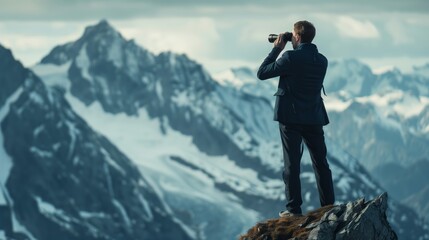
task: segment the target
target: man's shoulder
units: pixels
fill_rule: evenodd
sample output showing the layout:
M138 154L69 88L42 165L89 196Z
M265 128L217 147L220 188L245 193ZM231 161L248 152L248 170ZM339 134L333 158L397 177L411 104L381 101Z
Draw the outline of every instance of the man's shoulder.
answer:
M319 53L319 57L325 61L328 61L327 57L321 53L319 51L318 55Z
M282 55L282 58L290 60L295 57L297 53L296 54L296 50L286 50L288 51L284 51Z

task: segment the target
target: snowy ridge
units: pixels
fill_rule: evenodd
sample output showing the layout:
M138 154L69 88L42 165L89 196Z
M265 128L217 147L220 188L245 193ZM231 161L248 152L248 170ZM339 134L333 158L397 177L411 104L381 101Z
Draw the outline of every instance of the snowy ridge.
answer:
M226 70L213 75L213 78L222 85L231 86L233 86L237 88L241 88L242 86L246 84L253 83L254 79L255 71L247 68L234 68L232 69Z
M0 182L2 186L3 189L5 185L9 175L9 172L12 166L12 162L9 155L6 152L3 146L4 146L4 139L3 135L4 134L0 134L0 161L2 167L0 169ZM22 92L22 88L18 88L6 101L5 103L0 110L0 123L2 122L6 115L9 110L10 106L12 102L16 101L16 100ZM1 204L6 203L1 201L0 201ZM0 133L2 133L2 131L0 131Z
M43 76L43 81L46 86L51 87L59 87L65 90L70 88L70 82L67 77L67 72L70 67L71 63L70 61L61 65L49 64L38 64L32 67L33 72L34 72L39 76Z
M423 77L427 79L429 79L429 63L425 64L427 65L416 67L414 67L414 73L419 76Z

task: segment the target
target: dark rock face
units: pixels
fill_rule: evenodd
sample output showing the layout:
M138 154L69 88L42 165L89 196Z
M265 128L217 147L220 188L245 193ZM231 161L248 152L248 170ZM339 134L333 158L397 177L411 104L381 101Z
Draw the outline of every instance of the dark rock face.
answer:
M362 199L337 206L325 213L318 223L314 223L315 228L310 231L308 239L316 240L329 239L357 239L381 239L392 240L397 239L397 236L390 226L386 218L387 200L387 193L384 193L372 201L366 202Z
M0 74L0 81L1 85L0 92L0 108L4 104L6 100L23 82L29 73L29 70L23 70L22 64L14 59L10 50L5 48L0 44Z
M5 205L0 205L0 230L3 231L5 236L11 236L13 232L11 216L11 210L9 206ZM1 234L0 236L1 238Z
M363 199L361 199L336 206L327 206L302 216L295 216L270 220L266 222L259 223L239 239L244 240L269 239L275 240L292 239L330 240L332 239L375 240L394 240L398 239L396 234L392 229L389 224L386 217L387 203L387 194L385 193L372 200L367 202Z
M21 82L22 91L17 100L10 105L10 110L1 123L1 128L4 139L4 147L13 162L6 184L6 188L13 203L12 209L18 221L37 239L192 239L179 225L162 201L131 161L103 136L91 129L70 107L63 97L63 90L46 88L39 78L24 68L7 54L0 57L1 61L10 64L7 68L0 64L0 69L7 69L1 72L0 77L2 81L12 76L15 82ZM1 95L3 99L7 99L9 95ZM8 52L0 48L1 52Z

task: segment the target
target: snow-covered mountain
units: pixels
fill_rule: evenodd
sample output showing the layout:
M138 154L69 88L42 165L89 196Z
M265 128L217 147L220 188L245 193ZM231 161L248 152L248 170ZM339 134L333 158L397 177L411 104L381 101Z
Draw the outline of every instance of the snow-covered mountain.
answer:
M125 39L104 20L96 25L88 27L82 37L76 41L55 47L33 70L44 81L46 91L56 92L65 106L48 111L63 116L70 112L83 123L64 133L64 146L69 146L64 156L55 158L58 164L65 162L63 166L45 170L42 176L51 176L58 172L71 179L75 174L68 156L84 154L80 159L94 164L88 169L94 169L95 174L102 174L104 166L115 165L108 169L111 175L114 171L118 176L134 176L144 182L139 190L128 192L120 186L113 186L125 199L132 198L132 193L146 191L153 194L153 200L142 195L151 210L163 213L165 218L171 219L171 223L157 222L167 227L172 227L174 231L162 228L160 234L176 234L174 230L193 239L234 239L258 221L277 216L278 211L284 208L284 186L281 180L281 151L276 126L272 119L272 107L269 99L233 87L219 84L197 63L186 56L168 52L155 55ZM329 155L338 203L364 196L370 198L375 197L383 191L356 159L347 153L335 142L328 140ZM389 213L389 220L399 235L416 239L426 234L427 226L409 209L392 201ZM302 184L305 203L304 210L318 208L319 201L309 157L306 153L302 170ZM123 209L118 215L117 227L126 227L127 222L142 224L147 222L129 211L138 210L137 206ZM47 204L55 206L56 212L66 211L63 206L54 202L60 192L44 189L48 196L42 199ZM83 199L98 196L97 182L91 178L86 180L88 191L80 194ZM39 143L47 147L41 148L45 154L53 154L55 141L47 141L40 139ZM91 138L72 138L72 132L90 132ZM24 140L39 127L30 125L25 131ZM39 129L39 134L47 134L49 139L58 133ZM64 191L73 193L69 185L57 181ZM113 198L105 197L106 205L116 205ZM114 153L110 153L100 142L109 143ZM76 205L74 211L84 211L88 206ZM24 120L16 116L13 121L25 126ZM178 239L155 235L149 239ZM28 226L38 224L19 222L32 233ZM32 143L24 142L21 146L31 149ZM59 195L66 203L69 197L64 193ZM10 130L7 135L3 131L4 139L12 138ZM15 155L9 153L11 163L15 163ZM116 179L113 184L120 184L126 180ZM9 183L14 175L11 171L7 178ZM83 147L69 149L78 143ZM122 168L125 174L121 173L115 166ZM108 184L103 191L110 192ZM22 188L23 193L33 189ZM120 219L129 219L121 224ZM92 139L96 145L85 139ZM42 111L42 116L50 115ZM62 229L59 222L57 228Z
M193 239L192 232L177 218L172 214L171 210L161 199L132 161L105 137L92 129L83 119L74 112L64 97L64 90L46 87L40 79L14 59L10 51L0 46L0 81L2 87L0 91L0 119L1 125L0 144L0 177L1 189L0 206L9 210L10 216L2 216L2 223L9 223L0 227L10 239Z

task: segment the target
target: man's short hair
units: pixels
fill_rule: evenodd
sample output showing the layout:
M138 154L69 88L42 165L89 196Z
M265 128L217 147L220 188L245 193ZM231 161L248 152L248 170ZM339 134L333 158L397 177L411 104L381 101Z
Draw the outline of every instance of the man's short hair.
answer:
M298 34L301 38L301 42L304 43L311 43L315 36L316 30L313 24L307 21L299 21L294 24L294 30L296 34Z

